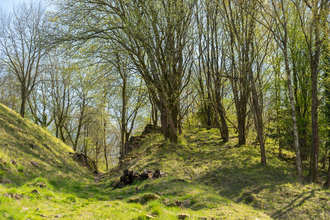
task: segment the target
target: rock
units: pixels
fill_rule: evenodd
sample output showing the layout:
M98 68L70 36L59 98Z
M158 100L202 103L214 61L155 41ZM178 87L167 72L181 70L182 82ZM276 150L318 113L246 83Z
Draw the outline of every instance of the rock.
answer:
M13 195L12 193L12 198L16 199L17 200L21 199L22 197L23 199L23 195L22 195L15 193Z
M129 199L129 202L134 203L140 203L140 200L142 200L138 197L133 197Z
M159 198L161 197L153 193L147 193L149 194L145 194L143 197L143 200L147 202L149 201L161 199Z
M48 218L48 217L42 214L40 214L41 217Z
M40 194L38 190L36 189L35 189L31 191L31 193L38 194Z
M11 159L11 163L15 166L17 165L17 161L15 159Z
M245 201L248 203L252 203L256 201L256 198L252 195L247 197L246 197Z
M190 217L190 215L189 214L181 213L177 215L179 219L185 219Z
M45 188L46 186L47 185L43 182L39 182L35 184L37 185L35 186L39 186L41 188Z
M61 217L61 215L56 215L53 217L57 218Z
M33 161L30 163L36 167L39 167L39 164L37 162Z
M184 207L187 208L190 206L190 202L192 202L188 199L186 200L180 201L176 200L178 201L175 201L175 205L182 208Z
M39 208L38 208L34 211L39 211L41 209Z
M180 201L175 201L176 206L183 208L182 207L182 202Z
M123 197L121 196L117 196L116 199L123 199Z
M182 203L183 207L188 208L190 205L191 200L187 199L185 200L183 200Z
M22 197L23 199L23 195L22 195L15 193L4 193L3 196L16 199L17 200L21 199Z
M8 179L4 179L3 178L2 183L7 184L11 184L14 182L12 180Z
M139 193L140 192L140 188L136 187L135 188L136 192Z
M169 198L165 198L163 201L163 204L167 206L171 205L170 204L170 199Z

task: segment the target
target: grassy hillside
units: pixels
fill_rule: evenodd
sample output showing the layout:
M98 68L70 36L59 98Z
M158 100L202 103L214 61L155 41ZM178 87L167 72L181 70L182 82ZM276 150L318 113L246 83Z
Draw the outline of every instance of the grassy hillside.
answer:
M50 134L45 130L27 120L22 118L12 110L0 104L0 219L39 219L40 217L38 209L46 213L56 209L61 213L62 205L56 204L63 200L70 200L71 196L80 188L81 182L93 182L94 178L87 169L82 167L72 160L70 153L73 153L72 149ZM38 193L33 193L32 190L38 190ZM63 208L69 208L69 206Z
M23 185L27 181L34 177L41 176L52 179L59 179L67 177L80 178L80 175L86 171L75 163L71 158L72 149L50 134L44 129L36 125L29 121L22 118L12 110L0 104L0 156L1 160L0 166L2 169L0 176L2 180L7 179L17 185Z
M144 169L160 169L168 172L168 177L150 183L152 188L141 193L159 192L162 198L168 198L172 201L188 199L192 202L185 211L196 211L206 216L222 219L265 219L269 218L276 219L330 219L330 191L323 189L321 185L308 183L297 177L294 162L286 162L278 158L274 152L278 151L269 143L267 149L267 167L261 167L259 146L247 145L238 147L236 138L231 138L228 143L222 143L217 130L196 129L192 131L188 131L181 136L179 146L173 146L163 141L161 135L151 135L144 140L143 145L138 151L132 153L122 169L126 168L140 171ZM112 178L119 177L119 172L111 173ZM185 180L185 182L176 182L177 178ZM129 192L134 189L123 189ZM285 152L288 156L293 153ZM143 187L142 182L139 186Z
M117 167L99 180L88 171L74 162L69 153L71 149L43 129L20 117L10 109L0 105L0 219L164 219L179 219L182 214L190 215L189 219L330 219L330 191L322 189L319 185L305 183L296 177L293 165L280 160L272 153L272 149L268 147L268 167L260 167L258 148L248 145L239 147L234 144L238 141L233 137L228 143L222 143L216 130L207 131L203 129L188 131L181 136L177 147L164 142L161 135L147 135L139 149L131 153L122 167ZM118 180L124 168L139 171L147 169L166 171L167 176L159 179L142 181L120 189L110 187ZM147 202L144 198L152 194L157 200ZM39 166L35 166L31 162L36 162ZM140 191L136 191L136 186Z

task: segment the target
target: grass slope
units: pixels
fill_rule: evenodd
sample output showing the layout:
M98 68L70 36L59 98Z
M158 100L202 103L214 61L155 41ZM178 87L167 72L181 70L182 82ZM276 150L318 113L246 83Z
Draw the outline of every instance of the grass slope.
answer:
M94 177L85 169L72 160L69 153L73 153L72 149L50 134L44 129L21 117L12 110L0 104L0 219L39 219L37 209L41 210L43 208L45 212L52 212L56 209L61 212L63 204L59 206L59 200L69 201L71 197L75 198L75 191L80 188L81 182L89 183L94 181ZM39 194L31 193L34 189L38 190ZM67 205L64 210L71 207Z
M249 145L238 147L234 144L238 141L234 138L227 143L222 143L216 130L198 130L188 131L180 137L180 142L177 146L173 146L163 141L161 135L149 135L144 139L141 147L130 155L123 167L114 169L109 175L105 175L99 182L85 169L77 165L70 157L71 149L41 128L28 121L23 119L11 110L0 104L0 219L141 219L178 219L178 214L190 214L190 219L329 219L330 204L329 199L330 192L314 184L303 184L294 174L294 167L278 159L272 153L268 154L268 165L265 169L259 165L259 150ZM112 184L117 181L124 168L140 171L144 169L160 169L167 172L167 176L160 179L137 182L133 185L118 189L112 189ZM150 193L154 193L160 196L158 200L147 202L136 202L142 200L143 196ZM185 202L184 207L171 206L178 201ZM135 190L136 186L142 190L138 194ZM35 167L31 162L37 162L40 167ZM40 193L32 193L36 189ZM123 199L116 199L119 195Z
M164 198L168 198L172 201L189 198L191 202L189 209L182 210L194 216L201 215L221 219L330 219L330 191L322 188L320 184L310 184L301 179L295 174L296 170L292 162L288 163L281 160L275 155L275 148L269 142L267 149L267 167L261 167L260 162L260 154L258 146L249 145L241 146L236 145L238 138L231 138L228 143L223 143L217 130L196 129L185 133L180 137L178 146L173 146L163 141L161 135L153 135L146 138L142 146L138 151L131 153L131 159L128 159L123 168L132 169L139 171L146 169L160 169L169 173L167 178L147 183L153 187L140 193L157 192ZM122 189L122 193L127 192L133 192L133 187ZM119 177L119 173L114 171L111 175L114 180ZM174 180L178 178L186 180L183 184ZM136 185L143 188L143 182ZM126 198L130 199L130 193Z

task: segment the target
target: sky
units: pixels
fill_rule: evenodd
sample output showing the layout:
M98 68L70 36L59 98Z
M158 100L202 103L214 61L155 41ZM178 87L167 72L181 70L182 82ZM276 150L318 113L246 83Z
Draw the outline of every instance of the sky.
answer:
M18 3L22 1L20 0L0 0L0 8L2 8L2 10L7 10L5 11L10 12L12 10L13 6L13 4L18 4Z
M28 3L31 1L33 2L36 1L34 2L39 2L39 0L0 0L0 9L7 11L7 12L11 12L13 8L14 3L16 5L21 2L24 1ZM46 1L42 0L44 1L42 2L46 2ZM48 2L50 1L47 1L47 3Z

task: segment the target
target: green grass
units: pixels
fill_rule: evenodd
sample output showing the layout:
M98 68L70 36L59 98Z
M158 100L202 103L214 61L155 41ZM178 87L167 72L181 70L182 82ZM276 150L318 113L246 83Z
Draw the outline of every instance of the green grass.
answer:
M259 147L251 145L237 146L237 138L231 138L228 143L222 143L217 130L195 129L184 133L180 138L178 146L173 146L163 141L161 135L153 135L146 138L143 145L138 151L131 153L132 159L125 164L124 168L133 169L140 171L144 169L161 169L168 173L166 180L158 180L162 182L170 181L164 186L155 182L151 191L160 191L163 197L173 200L182 200L188 196L193 203L188 209L195 211L207 211L213 217L228 219L243 219L254 214L249 213L251 207L257 213L265 213L269 218L278 219L330 219L330 191L322 188L321 184L310 184L297 176L294 163L281 160L277 156L277 149L272 142L267 143L267 167L260 166L260 154ZM115 172L111 174L112 178L118 178L120 174ZM172 181L177 178L184 179L185 183ZM284 151L287 156L295 156L292 152ZM256 199L252 202L248 202L251 196ZM255 217L261 219L268 217ZM321 180L324 181L324 175Z
M209 130L199 129L187 131L179 137L179 144L174 146L164 141L161 135L147 135L139 149L131 153L122 168L116 168L108 175L103 176L100 182L96 182L93 175L73 161L70 156L71 148L52 136L47 131L20 117L10 109L0 105L0 219L46 219L148 219L152 217L156 219L178 219L178 213L190 214L190 219L199 219L203 216L212 219L330 219L330 192L319 185L306 183L295 175L295 169L293 165L278 159L275 155L276 149L271 142L267 146L267 167L260 166L259 149L251 145L237 147L237 138L231 138L227 144L222 142L216 129ZM158 179L139 182L121 189L112 189L112 183L117 182L124 168L139 171L146 169L160 169L166 172L168 176ZM159 195L160 199L148 202L143 200L143 196L150 193ZM174 205L179 201L184 202L184 206L180 207ZM31 161L37 162L39 167L32 166ZM134 187L138 187L142 190L138 194ZM36 188L39 193L32 193ZM123 199L115 199L121 195ZM254 201L248 201L253 196ZM16 164L11 163L14 158Z

